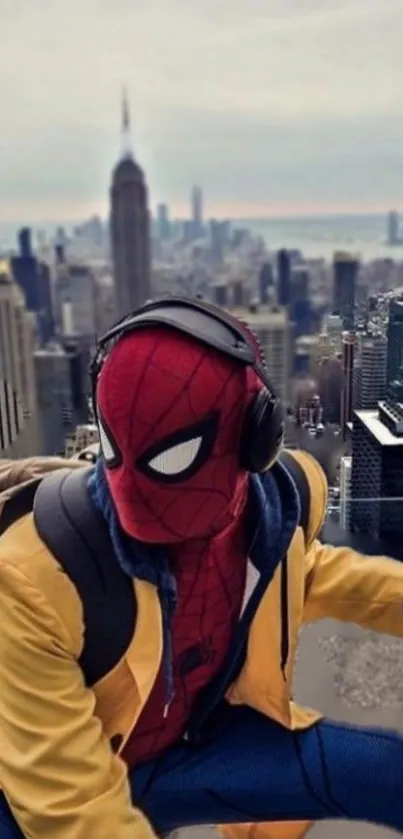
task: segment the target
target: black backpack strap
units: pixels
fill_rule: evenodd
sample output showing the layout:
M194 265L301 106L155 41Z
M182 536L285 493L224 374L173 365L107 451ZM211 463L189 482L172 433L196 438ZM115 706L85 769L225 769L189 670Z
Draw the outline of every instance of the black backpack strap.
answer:
M310 519L311 497L309 482L304 470L290 452L283 450L280 455L279 459L281 463L286 469L292 478L297 488L299 496L301 512L300 513L300 520L299 524L302 528L304 532L306 541L308 539L309 523Z
M83 605L85 630L85 642L80 661L88 686L94 684L115 666L128 647L132 638L136 619L136 606L132 581L122 570L117 560L105 521L92 504L87 488L90 469L84 468L71 471L67 469L59 470L43 479L37 489L33 505L35 526L40 537L75 586Z

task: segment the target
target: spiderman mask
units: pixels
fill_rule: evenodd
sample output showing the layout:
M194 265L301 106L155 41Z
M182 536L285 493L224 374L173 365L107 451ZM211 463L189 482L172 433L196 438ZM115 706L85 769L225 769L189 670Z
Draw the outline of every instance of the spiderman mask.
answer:
M111 350L102 368L97 387L97 406L102 450L109 489L122 527L130 536L147 543L179 543L190 539L214 536L237 518L244 506L248 476L239 466L238 452L243 418L247 405L262 385L254 372L214 349L178 332L161 327L150 327L122 337Z

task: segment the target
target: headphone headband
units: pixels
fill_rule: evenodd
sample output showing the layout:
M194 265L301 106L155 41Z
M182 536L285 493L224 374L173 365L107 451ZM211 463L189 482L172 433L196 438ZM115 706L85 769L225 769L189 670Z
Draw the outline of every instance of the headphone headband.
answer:
M263 385L246 408L240 435L239 462L242 468L250 472L260 472L273 462L282 444L284 433L284 416L282 407L271 386L259 345L249 328L227 313L207 302L174 295L150 301L132 314L124 318L108 331L98 344L90 369L91 377L94 415L97 420L97 405L96 392L99 375L110 350L124 335L148 327L164 327L189 336L235 360L240 364L253 369Z

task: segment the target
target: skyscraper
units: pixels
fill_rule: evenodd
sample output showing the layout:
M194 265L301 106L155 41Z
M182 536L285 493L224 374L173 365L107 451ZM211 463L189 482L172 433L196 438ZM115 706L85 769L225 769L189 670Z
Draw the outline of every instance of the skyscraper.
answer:
M222 260L225 250L229 243L230 239L230 222L227 220L219 221L215 219L211 219L209 225L211 249L216 260L220 262Z
M354 329L354 317L356 289L356 284L359 267L359 262L357 258L350 254L346 253L336 253L334 259L334 277L333 300L333 312L340 315L343 321L343 325L344 329L350 331Z
M171 235L171 225L169 215L169 209L166 203L160 203L157 208L157 234L160 241L163 242L169 240Z
M273 273L271 263L265 262L260 270L259 275L258 281L259 291L259 300L260 304L266 304L269 300L270 288L273 284Z
M19 231L18 239L19 245L19 254L11 259L11 269L13 277L23 292L26 307L29 312L33 312L35 316L38 337L42 343L46 343L53 335L53 319L49 265L38 260L32 250L31 239L31 229L24 228Z
M217 283L212 286L212 295L213 301L216 305L224 308L228 306L228 296L229 288L227 283Z
M358 410L376 408L379 401L383 400L386 395L386 376L387 342L385 337L381 334L358 334L356 338L356 351L354 375L355 380L354 385L355 394L354 407Z
M143 171L135 160L131 151L129 142L130 124L127 99L124 95L122 115L123 154L113 173L111 191L111 211L110 220L111 240L117 313L119 317L124 316L143 304L151 295L150 218L148 206L148 191Z
M263 353L269 377L277 394L287 405L290 397L290 374L293 354L292 349L291 327L285 310L276 306L254 307L242 307L231 309L232 314L248 323L259 343Z
M95 336L97 331L96 322L96 281L92 271L87 265L71 265L59 263L56 269L55 295L58 324L60 334L72 336L77 335Z
M377 410L365 410L355 412L353 425L352 448L351 519L353 531L371 534L374 538L389 540L393 543L392 550L397 551L396 539L400 543L403 537L402 501L403 497L403 410L401 405L394 405L388 402L380 402Z
M88 353L74 344L63 346L56 342L52 342L45 349L37 350L34 355L35 372L43 440L43 453L47 455L61 454L64 450L66 436L72 433L77 425L88 421L88 394L89 388L87 383Z
M311 323L311 307L309 294L310 280L310 275L308 269L304 266L294 266L291 271L290 306L290 318L294 325L294 331L295 337L299 337L303 335L309 334Z
M388 338L387 361L387 392L390 399L395 402L403 402L403 299L392 299L389 308L389 319L387 336Z
M354 361L354 355L355 335L351 332L344 332L342 336L342 352L343 374L343 387L341 397L340 425L344 435L346 432L347 424L351 423L353 414L353 383Z
M192 189L191 196L191 223L193 238L199 238L203 232L203 196L201 188L195 185Z
M327 339L324 343L325 354L329 357L334 357L342 352L342 343L343 325L342 320L339 315L328 315L325 319L325 334Z
M352 462L351 456L342 456L340 463L340 525L345 530L350 530L351 524L351 484Z
M324 421L331 423L339 423L341 414L341 398L345 379L342 362L340 358L332 357L323 357L318 366L317 373L318 388L324 412Z
M42 444L39 427L37 396L35 382L33 356L35 337L35 316L26 310L22 291L12 279L8 263L0 263L0 456L14 458L29 456L41 453Z
M288 306L291 299L291 258L289 252L283 248L277 255L277 301L280 306Z

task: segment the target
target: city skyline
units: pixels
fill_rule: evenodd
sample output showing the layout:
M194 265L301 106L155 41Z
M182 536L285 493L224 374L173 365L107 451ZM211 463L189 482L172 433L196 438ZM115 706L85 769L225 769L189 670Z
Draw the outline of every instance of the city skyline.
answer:
M160 201L167 201L176 215L184 215L190 184L201 183L213 215L237 217L308 215L339 212L382 212L401 203L401 139L403 135L403 92L399 83L400 46L403 29L400 0L343 0L335 10L309 0L239 0L230 4L225 0L150 0L133 4L123 0L73 0L68 6L60 0L14 0L0 5L2 40L0 87L3 109L0 222L14 222L27 217L37 224L47 218L79 220L96 212L105 215L110 170L119 155L119 108L122 83L128 86L132 109L133 149L148 177L153 207Z

